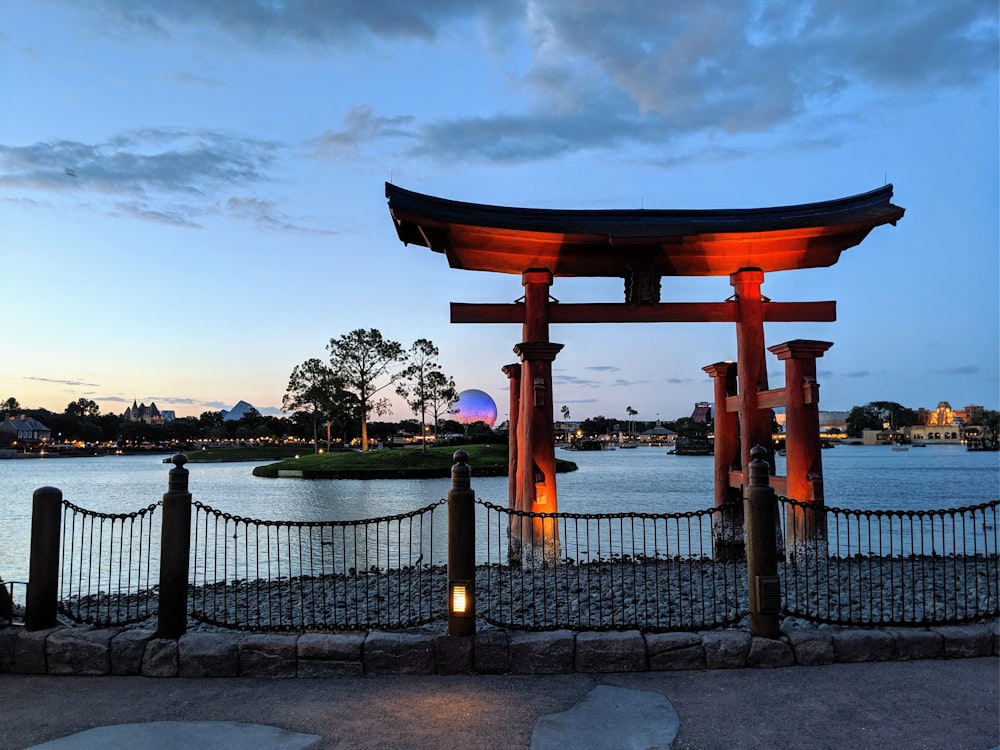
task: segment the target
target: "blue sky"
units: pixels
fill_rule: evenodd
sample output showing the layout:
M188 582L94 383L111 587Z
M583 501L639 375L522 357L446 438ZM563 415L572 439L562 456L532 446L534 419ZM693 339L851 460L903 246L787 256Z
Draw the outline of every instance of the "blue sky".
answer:
M831 268L769 274L762 292L775 301L837 299L837 323L767 324L767 345L801 337L835 342L819 364L822 408L834 410L883 399L932 409L940 400L998 408L998 379L998 18L992 0L781 3L691 0L668 3L549 0L310 1L220 0L0 0L0 258L5 291L0 397L59 411L81 396L119 413L135 399L189 416L246 401L275 414L294 365L325 355L329 338L371 326L408 347L417 338L433 339L460 389L484 389L506 417L504 364L514 361L519 326L451 325L448 302L511 302L523 294L519 277L451 270L442 255L399 243L385 205L383 183L473 203L553 208L738 208L802 203L858 194L890 182L906 214L898 226L879 228ZM638 410L640 419L681 417L713 393L702 366L735 357L735 330L728 324L554 325L551 339L566 345L554 364L555 400L576 418ZM726 278L664 278L663 301L722 301L733 292ZM622 301L622 280L557 279L551 294L562 301ZM774 359L771 386L781 385L781 370ZM398 403L393 419L413 416Z

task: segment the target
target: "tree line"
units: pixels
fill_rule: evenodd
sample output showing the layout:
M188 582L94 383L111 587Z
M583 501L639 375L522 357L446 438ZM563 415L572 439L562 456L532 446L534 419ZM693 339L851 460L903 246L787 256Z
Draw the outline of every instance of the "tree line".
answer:
M205 411L198 418L184 417L160 424L126 421L119 415L103 414L95 401L82 398L70 403L62 414L43 409L24 409L12 396L0 403L2 416L32 416L50 429L52 441L115 442L126 444L177 442L181 443L207 439L232 440L279 439L289 437L311 438L318 450L318 427L324 425L329 448L335 434L347 444L360 431L362 450L367 450L371 440L385 440L402 431L437 437L439 429L461 433L463 426L447 417L458 396L454 380L444 373L438 361L439 351L430 339L419 338L407 349L375 329L357 329L328 341L328 359L311 358L293 368L281 406L289 416L262 415L254 408L239 420L226 420L222 411ZM391 414L391 403L386 393L392 387L419 419L373 425L371 417Z
M454 379L444 373L438 361L440 351L429 339L419 338L406 350L400 342L384 338L379 329L355 330L330 340L327 346L328 361L310 358L292 370L281 407L296 419L312 423L314 444L318 444L319 425L325 426L328 448L334 433L342 436L346 444L352 426L359 425L362 451L367 451L370 443L369 424L372 415L383 416L391 413L391 403L385 392L392 387L419 419L419 433L426 436L431 428L436 440L439 427L458 397Z

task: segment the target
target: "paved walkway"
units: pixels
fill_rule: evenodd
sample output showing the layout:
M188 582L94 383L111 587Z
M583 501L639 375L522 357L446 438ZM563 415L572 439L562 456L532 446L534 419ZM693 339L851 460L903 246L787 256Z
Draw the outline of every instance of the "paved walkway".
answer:
M590 675L378 677L273 680L248 678L164 679L120 677L61 677L0 674L0 750L44 746L64 750L126 748L299 748L407 748L477 747L481 749L588 750L645 748L844 748L986 750L1000 745L1000 659L991 658L851 664L766 670L756 669Z

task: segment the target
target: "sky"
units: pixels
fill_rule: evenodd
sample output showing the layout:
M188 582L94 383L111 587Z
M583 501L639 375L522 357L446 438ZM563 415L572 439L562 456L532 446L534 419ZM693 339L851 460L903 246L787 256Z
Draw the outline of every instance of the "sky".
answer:
M681 0L669 3L580 0L240 0L0 0L0 266L6 295L0 337L0 398L57 411L83 397L116 414L136 400L189 417L248 401L264 414L277 414L293 367L312 357L326 358L329 339L371 327L406 347L425 337L440 348L440 364L460 388L487 391L507 418L505 365L514 361L520 326L450 324L449 302L513 302L523 294L519 276L452 270L443 255L399 242L386 206L383 183L461 201L538 208L749 208L807 203L854 195L891 183L906 214L897 226L880 226L832 267L767 274L761 292L774 301L837 300L837 322L766 324L767 346L802 337L835 342L818 364L822 410L843 410L875 400L894 400L910 408L1000 404L998 213L998 12L995 0L816 0L800 3L728 0ZM676 419L713 394L702 366L736 357L736 333L732 323L553 325L550 339L565 346L554 363L554 405L579 419L596 416ZM662 301L723 301L733 293L727 278L663 278ZM550 294L563 302L621 302L621 279L556 279ZM769 359L771 387L783 385L781 366ZM392 421L414 416L397 398Z

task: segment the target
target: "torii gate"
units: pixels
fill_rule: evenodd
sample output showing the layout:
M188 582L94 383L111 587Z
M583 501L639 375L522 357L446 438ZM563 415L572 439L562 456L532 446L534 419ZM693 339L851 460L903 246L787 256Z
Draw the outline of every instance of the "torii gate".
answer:
M510 380L510 508L547 514L557 512L551 365L563 345L549 341L549 323L646 322L736 322L738 362L717 363L704 368L715 381L715 501L719 505L735 497L755 444L767 447L773 472L770 408L785 405L787 413L787 483L776 477L775 487L794 499L823 505L818 425L818 388L815 361L831 343L795 340L770 348L786 365L786 388L768 389L763 322L834 322L836 302L772 302L760 294L765 272L832 266L844 250L859 244L876 226L898 222L905 210L891 203L893 185L850 197L822 202L775 208L712 210L560 210L502 207L454 201L417 193L386 183L388 204L400 241L444 253L453 268L521 275L524 299L507 304L451 304L452 323L522 323L522 340L513 348L520 361L502 368ZM561 304L548 296L554 277L616 277L624 279L625 303ZM660 303L661 276L728 276L735 293L726 302ZM551 558L558 550L525 550L526 555Z

